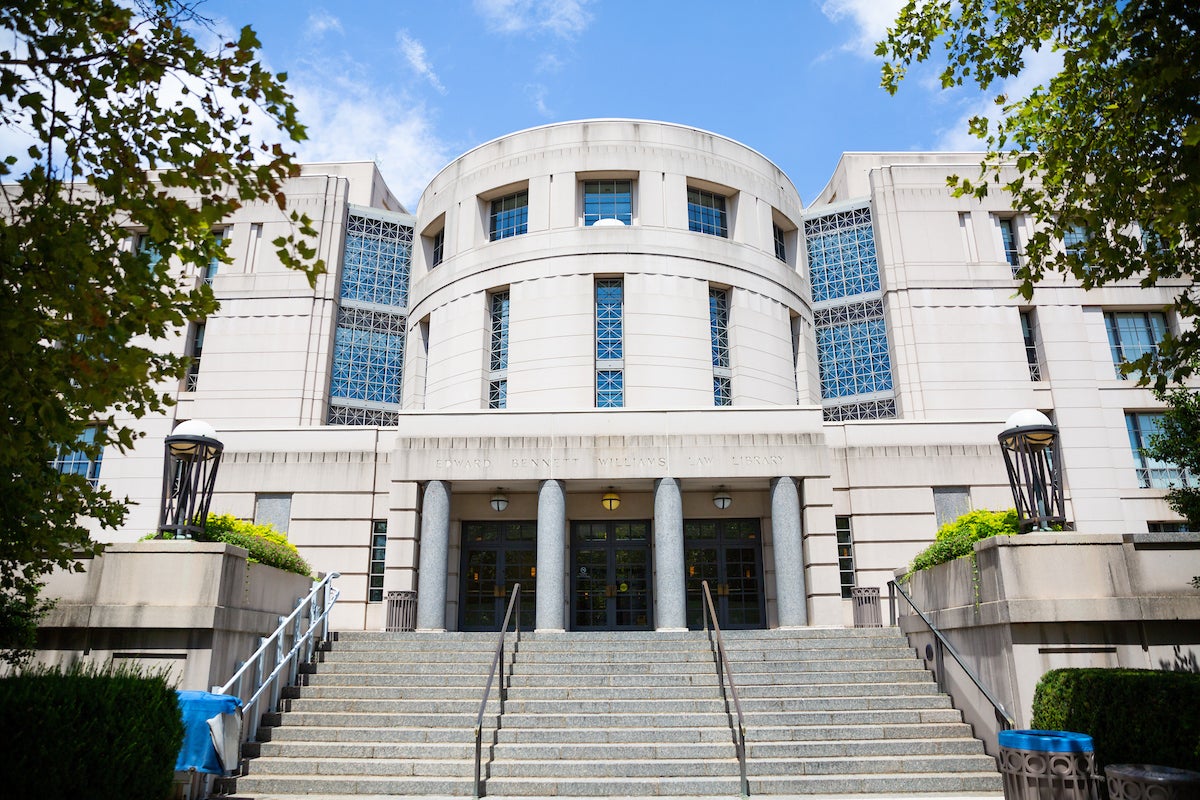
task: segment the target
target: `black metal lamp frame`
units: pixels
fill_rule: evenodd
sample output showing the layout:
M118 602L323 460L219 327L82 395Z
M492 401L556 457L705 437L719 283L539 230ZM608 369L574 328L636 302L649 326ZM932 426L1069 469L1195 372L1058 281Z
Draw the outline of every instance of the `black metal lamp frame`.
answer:
M1066 526L1065 503L1061 470L1062 460L1057 426L1052 425L1028 425L1007 429L998 435L1017 512L1020 532L1060 529Z
M204 531L224 444L218 440L206 436L184 435L172 435L165 439L162 503L158 531L159 538L192 539L200 537Z

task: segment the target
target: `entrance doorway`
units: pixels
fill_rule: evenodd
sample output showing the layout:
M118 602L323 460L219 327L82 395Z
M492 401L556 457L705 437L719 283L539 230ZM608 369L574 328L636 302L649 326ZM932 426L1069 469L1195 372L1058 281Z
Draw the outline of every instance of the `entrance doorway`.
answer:
M462 529L459 631L499 631L514 585L521 583L521 626L523 630L533 630L535 615L536 579L536 521L497 522L463 522Z
M701 582L707 580L712 594L718 622L722 629L749 629L765 627L765 599L763 586L760 523L759 519L684 520L687 622L691 629L703 628L703 598Z
M650 521L613 521L597 522L579 521L572 524L570 605L573 630L650 630L652 626L650 525Z

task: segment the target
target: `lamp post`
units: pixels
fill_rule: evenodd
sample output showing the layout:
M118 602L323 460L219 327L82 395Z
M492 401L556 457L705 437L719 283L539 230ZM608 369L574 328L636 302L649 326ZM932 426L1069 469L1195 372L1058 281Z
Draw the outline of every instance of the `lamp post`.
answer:
M1005 423L1005 429L998 435L1017 512L1020 533L1032 530L1052 530L1055 525L1062 526L1066 524L1065 505L1061 469L1062 462L1057 427L1041 412L1030 409L1014 412Z
M195 538L204 531L217 473L224 446L216 437L216 432L208 423L198 420L189 420L177 426L165 440L162 501L159 525L159 537L181 539Z

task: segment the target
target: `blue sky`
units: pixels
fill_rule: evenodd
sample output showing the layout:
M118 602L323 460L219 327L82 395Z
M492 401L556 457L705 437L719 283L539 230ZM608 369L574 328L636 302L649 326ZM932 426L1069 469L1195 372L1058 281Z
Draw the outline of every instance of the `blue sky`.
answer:
M808 204L826 183L843 150L979 149L965 135L965 117L982 102L978 93L938 91L930 69L917 70L894 98L879 87L879 61L870 51L903 0L402 0L335 3L316 0L210 0L200 8L222 30L252 24L262 41L265 60L274 71L286 71L311 138L299 151L303 160L376 160L393 191L413 212L422 187L443 165L475 145L513 131L557 121L603 117L658 119L699 127L736 139L765 154L789 175Z

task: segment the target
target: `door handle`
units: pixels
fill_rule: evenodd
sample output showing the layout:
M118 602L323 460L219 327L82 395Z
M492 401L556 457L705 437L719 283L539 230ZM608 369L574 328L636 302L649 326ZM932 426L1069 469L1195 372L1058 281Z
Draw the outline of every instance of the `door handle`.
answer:
M616 596L616 586L611 584L605 586L605 595L608 599Z
M503 587L499 584L493 584L493 596L496 598L503 598L505 595Z
M729 590L727 584L717 584L717 592L718 596L724 597L729 595Z

